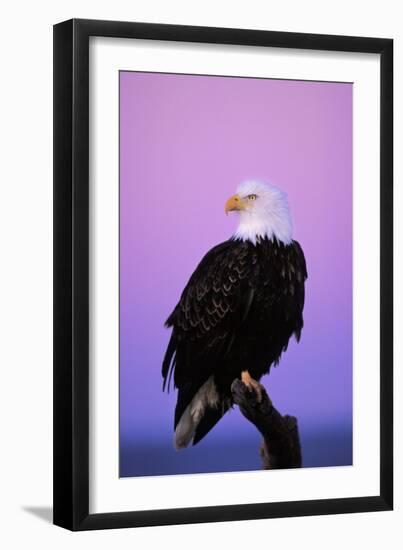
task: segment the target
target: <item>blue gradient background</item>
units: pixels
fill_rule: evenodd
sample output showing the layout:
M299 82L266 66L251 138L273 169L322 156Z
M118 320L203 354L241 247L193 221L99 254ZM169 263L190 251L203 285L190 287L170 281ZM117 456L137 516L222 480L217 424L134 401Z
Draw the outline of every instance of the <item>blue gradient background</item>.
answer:
M294 237L302 244L306 257L309 275L306 287L305 326L300 344L292 340L279 365L263 380L277 408L284 414L297 415L301 434L304 467L347 465L352 463L352 84L120 72L120 476L135 476L249 470L260 469L259 448L260 436L236 409L229 412L203 441L195 447L177 452L172 446L175 393L162 393L161 362L169 337L163 323L175 305L186 282L203 255L213 246L229 237L236 226L236 216L225 218L222 206L242 179L254 177L270 181L288 193L294 224Z

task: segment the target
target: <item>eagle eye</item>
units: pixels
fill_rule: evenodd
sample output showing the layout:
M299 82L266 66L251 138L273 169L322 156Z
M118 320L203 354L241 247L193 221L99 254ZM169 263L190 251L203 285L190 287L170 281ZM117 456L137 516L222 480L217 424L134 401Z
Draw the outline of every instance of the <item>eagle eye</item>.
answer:
M257 196L256 194L251 194L247 196L248 199L253 201L256 200Z

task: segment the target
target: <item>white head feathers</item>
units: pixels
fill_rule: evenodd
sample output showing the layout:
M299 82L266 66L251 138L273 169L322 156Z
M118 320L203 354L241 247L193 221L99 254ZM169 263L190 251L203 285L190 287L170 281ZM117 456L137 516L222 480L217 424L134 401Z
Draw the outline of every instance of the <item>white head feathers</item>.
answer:
M233 237L244 241L248 240L255 244L259 239L266 238L271 239L275 238L285 244L289 244L292 239L292 223L286 194L275 186L261 181L252 180L248 180L241 183L237 189L237 194L242 204L242 208L239 208L240 222L238 227Z

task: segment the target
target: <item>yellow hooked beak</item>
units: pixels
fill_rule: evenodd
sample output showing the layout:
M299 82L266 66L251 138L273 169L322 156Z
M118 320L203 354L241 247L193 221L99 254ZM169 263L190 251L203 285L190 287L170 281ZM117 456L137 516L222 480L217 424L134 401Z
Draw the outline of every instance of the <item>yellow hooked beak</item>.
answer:
M228 212L233 211L238 211L243 210L246 208L245 201L237 194L234 195L228 199L225 205L225 213L228 214Z

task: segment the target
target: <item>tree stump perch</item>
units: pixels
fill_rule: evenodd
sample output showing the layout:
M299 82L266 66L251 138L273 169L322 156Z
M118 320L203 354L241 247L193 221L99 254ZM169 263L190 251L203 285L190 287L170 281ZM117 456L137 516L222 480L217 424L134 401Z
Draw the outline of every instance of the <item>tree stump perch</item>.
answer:
M262 469L275 469L300 468L302 464L301 448L297 420L294 416L282 416L273 405L264 387L260 383L261 399L256 391L247 387L241 380L236 379L232 384L231 389L234 402L238 405L243 416L255 426L263 437L260 453L262 461Z

